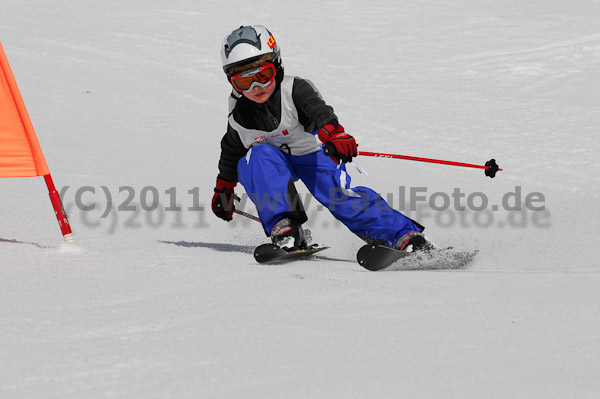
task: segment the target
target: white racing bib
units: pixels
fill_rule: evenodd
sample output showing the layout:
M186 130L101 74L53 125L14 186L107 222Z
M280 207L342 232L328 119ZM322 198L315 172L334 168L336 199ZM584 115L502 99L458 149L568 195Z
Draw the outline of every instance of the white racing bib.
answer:
M236 122L232 113L229 117L229 123L233 129L237 131L243 145L247 148L261 144L268 144L277 147L285 153L293 155L306 155L320 150L321 146L316 136L309 132L305 131L304 126L298 121L298 113L292 98L292 92L294 80L294 76L285 76L281 84L281 116L279 125L277 129L268 132L260 130L248 129Z

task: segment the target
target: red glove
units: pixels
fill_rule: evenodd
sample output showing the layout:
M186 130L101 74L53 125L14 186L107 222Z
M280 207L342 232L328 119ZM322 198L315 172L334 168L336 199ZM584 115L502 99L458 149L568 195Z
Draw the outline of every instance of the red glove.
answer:
M214 190L215 193L212 199L212 212L218 217L226 221L231 221L235 209L234 200L236 197L234 193L234 188L237 184L237 182L230 182L217 177L216 186Z
M357 156L357 144L353 136L346 133L342 125L336 127L332 124L327 124L318 130L318 137L325 145L325 154L330 156L338 165L340 161L345 163L352 162L352 158Z

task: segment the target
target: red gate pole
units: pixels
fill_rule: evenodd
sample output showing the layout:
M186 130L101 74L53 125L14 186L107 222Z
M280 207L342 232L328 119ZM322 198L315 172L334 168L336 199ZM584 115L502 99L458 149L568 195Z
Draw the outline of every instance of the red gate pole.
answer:
M48 174L43 176L49 191L50 200L51 200L59 226L63 235L64 240L68 242L73 242L74 240L72 232L68 218L63 206L60 196L55 187L54 183L50 174Z

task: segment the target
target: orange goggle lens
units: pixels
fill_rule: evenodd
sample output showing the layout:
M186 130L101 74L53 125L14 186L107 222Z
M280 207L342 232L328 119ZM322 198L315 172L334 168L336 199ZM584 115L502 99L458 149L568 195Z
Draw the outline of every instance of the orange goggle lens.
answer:
M250 92L255 86L264 87L268 85L273 79L275 75L275 66L271 63L266 63L258 68L238 73L231 77L231 81L236 90Z

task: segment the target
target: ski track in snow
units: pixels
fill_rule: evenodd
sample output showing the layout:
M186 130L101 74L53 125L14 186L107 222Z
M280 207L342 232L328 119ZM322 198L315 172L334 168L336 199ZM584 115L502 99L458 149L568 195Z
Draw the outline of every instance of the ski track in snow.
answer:
M42 179L0 179L0 398L352 398L356 397L467 398L598 397L600 302L596 210L600 192L595 160L599 145L600 4L595 0L565 1L349 1L248 4L243 2L142 1L56 2L4 0L0 6L0 36L57 186L65 188L64 201L75 233L75 245L62 243ZM522 206L528 194L538 192L544 196L545 211L435 211L426 205L408 213L427 226L427 234L438 246L480 251L472 265L463 270L423 270L370 273L354 262L362 243L313 202L308 207L313 240L332 247L310 260L275 266L255 264L252 249L267 240L257 223L237 216L230 224L216 219L209 210L217 168L220 139L226 127L228 85L220 67L219 49L223 36L239 25L259 22L271 28L281 46L286 73L312 79L362 149L480 164L494 157L504 170L491 180L478 170L366 157L357 160L370 176L350 172L355 185L365 185L392 197L395 207L401 206L400 187L427 187L427 193L483 193L492 205L501 205L503 196L520 188ZM141 192L155 186L161 204L156 212L143 211ZM82 203L97 207L85 213L75 205L78 188L95 188L82 194ZM167 191L175 195L180 212L165 211L174 205ZM247 201L243 210L257 212Z

